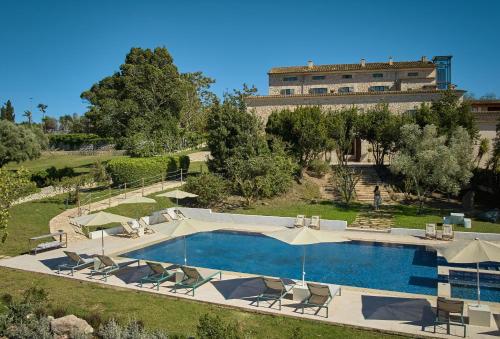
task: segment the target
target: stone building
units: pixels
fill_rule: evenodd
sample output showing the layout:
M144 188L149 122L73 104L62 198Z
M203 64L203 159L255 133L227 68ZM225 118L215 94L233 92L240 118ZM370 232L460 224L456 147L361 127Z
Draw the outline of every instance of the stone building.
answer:
M390 57L387 62L378 62L370 63L363 59L357 64L349 64L314 65L312 61L303 66L279 67L273 68L268 72L269 80L269 95L253 96L247 97L246 102L249 110L253 111L265 121L273 111L311 105L333 110L355 106L362 110L371 108L380 103L386 103L391 111L398 113L412 112L423 103L430 103L440 98L443 89L454 88L451 82L451 56L437 56L430 60L425 57L415 61L395 61ZM373 161L368 150L369 145L361 140L355 140L350 161ZM457 94L462 97L465 91L454 89Z

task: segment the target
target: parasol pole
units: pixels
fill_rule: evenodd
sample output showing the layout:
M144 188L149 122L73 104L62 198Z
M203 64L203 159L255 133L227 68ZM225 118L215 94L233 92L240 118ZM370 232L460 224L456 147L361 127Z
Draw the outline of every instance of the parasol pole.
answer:
M303 248L303 252L302 269L302 286L305 286L305 273L306 275L305 268L305 261L306 251L306 247L304 244Z
M480 262L476 263L477 267L477 291L478 301L478 305L480 305L480 278L479 267L479 263Z
M105 228L101 227L101 241L102 251L102 255L104 255L104 229Z
M185 235L184 237L184 264L186 267L187 263L187 243L186 245L187 241Z

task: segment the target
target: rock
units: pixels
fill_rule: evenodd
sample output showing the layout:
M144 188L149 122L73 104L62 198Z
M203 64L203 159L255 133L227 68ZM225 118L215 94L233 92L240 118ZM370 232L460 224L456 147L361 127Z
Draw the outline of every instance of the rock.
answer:
M90 334L94 332L93 328L83 319L81 319L73 315L68 315L60 318L54 319L50 322L50 327L55 337L71 337L71 335L75 333L84 334Z

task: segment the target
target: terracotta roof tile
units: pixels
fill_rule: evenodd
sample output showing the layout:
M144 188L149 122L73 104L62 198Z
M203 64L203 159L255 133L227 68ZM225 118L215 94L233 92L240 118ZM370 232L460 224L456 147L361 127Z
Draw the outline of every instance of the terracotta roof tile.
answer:
M373 70L396 69L409 69L432 68L436 66L430 61L403 61L401 62L393 62L392 64L380 62L378 63L366 63L364 67L359 63L353 64L341 64L315 65L310 67L306 65L302 66L276 67L269 70L268 74L304 73L325 72L359 71L360 70Z

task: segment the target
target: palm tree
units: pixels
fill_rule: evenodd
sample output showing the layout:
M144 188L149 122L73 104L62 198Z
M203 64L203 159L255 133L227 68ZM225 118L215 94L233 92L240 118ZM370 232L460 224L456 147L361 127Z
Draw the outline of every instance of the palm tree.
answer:
M24 110L23 116L27 118L28 119L28 123L30 127L32 123L32 112L30 110L26 110L25 112Z
M42 103L39 103L37 106L37 107L42 114L42 121L44 120L45 116L46 108L47 110L48 106ZM44 133L45 131L45 126L44 128Z

